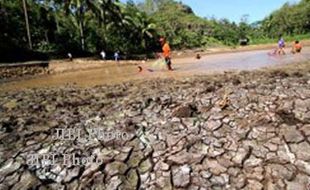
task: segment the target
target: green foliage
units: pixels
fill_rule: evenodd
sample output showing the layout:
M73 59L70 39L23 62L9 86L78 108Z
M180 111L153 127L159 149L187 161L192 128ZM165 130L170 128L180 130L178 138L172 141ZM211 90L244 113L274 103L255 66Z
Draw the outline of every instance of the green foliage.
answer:
M158 27L157 29L161 36L165 36L170 42L173 47L178 48L190 48L202 46L202 39L205 33L207 33L210 28L210 23L206 20L196 16L190 8L190 7L186 6L181 3L175 2L171 0L167 0L167 1L159 3L159 7L157 11L150 16L156 21Z
M203 18L196 16L190 7L174 0L147 0L138 4L129 1L125 4L115 0L41 0L27 0L27 8L33 49L40 52L66 55L69 51L76 55L85 52L97 53L102 50L111 53L118 50L123 54L146 54L160 49L158 41L160 35L166 37L173 49L195 48L199 47L236 46L241 38L249 38L252 44L275 42L281 34L288 40L309 38L310 28L310 0L302 0L296 4L284 4L282 8L274 12L263 20L252 24L248 23L248 15L244 15L239 25L226 19L217 20ZM24 13L22 1L10 0L0 1L0 52L27 50L28 43Z
M291 5L287 3L282 6L282 8L274 12L268 17L262 21L262 29L268 38L269 37L274 37L272 38L278 37L281 35L290 35L288 36L309 33L310 31L310 1L308 0L302 0L300 3Z

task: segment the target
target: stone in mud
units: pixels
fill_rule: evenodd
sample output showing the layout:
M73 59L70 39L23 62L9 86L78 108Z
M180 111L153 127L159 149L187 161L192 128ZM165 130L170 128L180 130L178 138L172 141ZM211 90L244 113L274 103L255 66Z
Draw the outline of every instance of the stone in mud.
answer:
M232 84L236 86L242 83L241 82L238 78L233 78L232 80Z
M11 160L6 161L4 165L0 168L0 176L6 176L14 172L20 168L21 164L21 163L18 162L13 160L14 159L9 159Z
M191 153L183 151L175 155L173 155L167 158L167 163L171 165L172 164L182 165L186 164L199 163L203 159L204 155L196 153Z
M33 175L28 171L25 171L22 175L20 181L13 186L12 189L12 190L29 189L35 189L35 187L37 187L40 183L40 181Z
M175 187L179 188L183 188L187 187L190 183L190 174L191 170L189 166L187 165L183 165L183 166L175 168L172 169L173 183Z
M262 185L259 181L250 179L248 181L248 186L247 184L246 189L251 190L263 190L264 188L263 183Z
M11 186L12 186L18 182L19 180L20 175L19 172L15 172L11 175L7 176L2 176L6 178L5 179L6 185ZM0 178L0 182L2 181Z
M310 146L308 142L304 141L304 142L297 144L293 144L289 145L291 150L295 155L298 159L303 160L309 162L310 160L310 151L307 150L310 150Z
M107 188L105 189L112 190L118 190L119 186L121 185L123 181L120 176L116 176L112 177L109 181L107 185Z
M148 172L152 169L152 163L150 159L149 158L147 159L140 164L139 169L139 173L143 173L141 174Z
M143 160L144 156L142 152L135 152L133 153L132 153L127 163L129 167L134 168L134 167L138 167L142 160Z
M0 184L0 189L3 190L9 190L9 186L8 186L4 184Z
M265 172L268 177L275 179L283 179L288 180L290 181L294 179L296 170L295 168L293 169L294 168L289 169L287 166L278 164L270 164L266 166L265 167Z
M295 126L290 126L284 125L286 126L281 127L281 133L284 137L287 142L290 143L297 143L301 142L304 138L300 131L297 130Z
M17 108L17 100L13 99L3 105L3 107L9 110L11 110L15 108L16 106Z
M209 120L206 124L206 128L210 129L212 131L218 130L222 125L221 121L217 120Z
M161 189L163 189L172 190L173 188L171 184L171 179L170 172L161 172L160 175L159 173L157 177L156 175L156 185Z
M158 161L154 167L154 170L157 171L159 170L164 171L168 171L170 167L169 165L162 161L159 161L159 163Z
M67 170L63 179L64 182L66 183L72 181L72 179L77 178L75 177L79 176L80 171L80 167L75 167L71 169L69 169ZM61 179L60 182L62 181Z
M260 166L263 161L262 159L258 158L254 157L256 156L251 156L251 157L247 159L244 163L244 167L253 167Z
M206 159L205 161L204 159L203 165L207 168L208 168L211 173L215 175L221 175L219 174L223 173L227 171L227 168L226 168L220 164L219 164L217 160L213 159Z
M120 189L125 189L123 190L127 189L128 190L137 189L138 184L139 180L139 176L136 170L130 170L126 176L126 178L122 185L121 185Z
M127 165L121 162L116 162L118 161L107 164L106 168L105 169L105 173L106 171L107 175L112 176L119 174L124 174L126 171L128 167L127 166Z
M193 114L195 110L194 107L193 107L190 105L185 105L187 106L183 106L179 107L172 112L172 117L185 118L192 117Z
M249 148L239 148L237 152L236 153L236 154L232 159L233 162L239 165L242 165L245 160L249 154L249 150L250 152Z

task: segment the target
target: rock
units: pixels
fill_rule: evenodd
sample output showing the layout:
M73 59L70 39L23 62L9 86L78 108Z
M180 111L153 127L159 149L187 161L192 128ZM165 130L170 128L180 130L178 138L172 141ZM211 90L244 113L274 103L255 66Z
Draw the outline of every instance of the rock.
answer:
M183 165L183 166L175 168L172 169L172 177L174 186L178 188L183 188L187 187L190 183L190 176L191 168L187 165Z
M238 148L238 151L237 151L235 156L232 159L233 162L239 165L242 165L249 155L250 153L250 149L248 148Z
M188 105L184 106L181 106L176 109L172 112L172 117L185 118L191 117L193 114L195 110L192 106Z
M180 165L196 163L201 162L202 158L203 160L204 155L200 154L190 153L183 151L175 155L169 156L167 159L167 163L171 165L174 164Z
M222 176L213 176L210 180L213 186L223 186L227 183L225 183L225 178Z
M2 167L0 169L0 176L6 176L12 173L20 168L21 164L21 163L18 162L13 160L14 159L9 159L11 160L6 161Z
M274 152L278 150L278 145L268 142L264 144L265 147L271 151Z
M298 131L294 126L290 126L284 125L286 126L281 127L281 133L284 137L287 142L290 143L297 143L301 142L304 138L300 131Z
M300 130L307 136L310 136L310 124L302 126Z
M31 172L26 171L21 175L21 178L19 182L15 184L12 188L12 190L29 189L35 189L40 183L40 181L34 176L30 173Z
M226 172L227 170L228 169L219 164L217 160L211 159L205 159L203 163L204 166L209 169L212 174L216 175L220 175L222 173Z
M243 189L241 188L245 187L246 183L246 177L244 175L240 174L236 177L231 179L231 183L234 184L232 185L238 189Z
M157 162L157 163L154 167L155 172L156 171L161 170L161 171L165 171L169 170L170 166L164 162L162 161L161 161Z
M231 167L227 170L229 171L227 172L230 176L237 177L237 176L240 172L241 170L239 168L235 167Z
M310 151L304 151L306 150L310 150L310 146L309 143L305 142L304 142L297 144L293 144L289 145L292 152L293 153L295 154L297 158L305 161L310 161Z
M0 184L0 189L3 190L9 190L9 186L8 186L4 184Z
M259 182L255 180L248 180L248 186L247 184L246 189L251 190L263 190L264 188L263 184L262 184Z
M144 173L149 172L152 168L152 163L150 159L149 158L147 159L140 164L139 169L139 173L143 174Z
M308 186L308 184L306 183L302 183L294 181L293 182L287 181L286 184L287 184L286 189L289 190L298 190L296 189L304 190L306 186L307 188Z
M222 123L218 120L209 120L206 124L206 129L210 129L212 131L218 130L222 125Z
M126 178L124 182L121 187L121 189L127 189L129 190L134 189L138 189L137 186L138 186L139 178L138 174L136 170L130 170L126 176Z
M262 167L257 167L255 168L246 168L245 171L246 177L249 179L254 179L258 181L262 181L264 178L264 168Z
M310 176L310 162L306 162L301 160L297 160L296 163L295 163L298 169L303 172Z
M17 172L13 173L12 175L6 176L2 176L7 178L5 178L6 185L11 186L12 186L18 182L19 180L20 174ZM1 179L0 181L2 181Z
M115 161L117 162L113 162L108 164L107 165L105 169L106 174L109 176L113 176L119 174L125 174L126 171L128 167L127 166L127 165L121 162Z
M200 174L203 178L208 179L212 176L212 173L207 171L201 171Z
M242 83L241 82L238 78L233 78L232 80L232 84L236 86Z
M290 170L284 166L283 165L275 164L271 164L266 166L265 167L265 171L266 175L270 176L270 178L277 179L283 179L291 181L295 176L295 171Z
M127 163L129 167L133 168L134 167L138 167L140 163L144 158L144 156L142 152L134 152L130 157Z
M16 106L17 108L17 100L13 99L11 99L11 100L3 105L3 107L9 110L11 110L15 108Z
M94 173L100 168L100 164L96 163L92 163L88 165L85 169L85 170L82 175L81 178L88 177L89 177Z
M215 158L219 156L224 154L225 152L226 151L222 148L216 148L211 146L210 150L209 148L208 150L208 154L211 158Z
M122 180L119 176L116 176L112 177L109 181L107 185L107 188L105 189L112 190L118 190L118 187L122 184Z
M162 172L157 176L156 177L156 185L161 189L165 189L170 190L174 189L172 188L171 179L170 172Z
M244 162L244 167L254 167L258 166L262 163L262 159L254 157L255 156L252 156Z
M298 99L294 101L296 102L295 103L294 106L295 104L295 109L300 110L307 110L310 106L310 99L303 100L299 99Z
M273 183L272 180L268 180L266 184L266 190L280 190L284 189L284 187L276 183Z

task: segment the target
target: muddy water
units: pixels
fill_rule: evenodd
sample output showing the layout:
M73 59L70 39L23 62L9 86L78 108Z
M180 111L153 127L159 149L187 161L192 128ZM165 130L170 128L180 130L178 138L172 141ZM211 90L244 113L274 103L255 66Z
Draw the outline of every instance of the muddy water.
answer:
M252 70L277 65L293 63L310 60L310 47L306 47L301 54L296 54L294 55L290 54L288 48L286 51L288 55L275 56L267 54L271 52L271 51L262 50L254 51L231 53L208 55L199 60L193 58L173 59L173 66L176 71L168 71L164 68L152 67L154 60L140 65L144 68L143 72L139 73L136 64L127 65L117 64L111 64L107 65L103 64L100 68L71 72L60 74L42 76L31 79L27 79L5 83L0 85L0 91L19 90L30 88L37 88L55 86L59 86L69 84L73 84L81 86L90 86L104 84L111 84L138 79L146 79L144 80L160 77L179 77L200 74L207 74L235 70Z

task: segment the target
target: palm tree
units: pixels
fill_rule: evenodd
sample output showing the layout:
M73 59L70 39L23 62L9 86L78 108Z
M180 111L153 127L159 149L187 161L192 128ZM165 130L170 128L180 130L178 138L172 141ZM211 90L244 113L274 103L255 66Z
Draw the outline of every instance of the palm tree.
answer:
M85 49L85 45L84 26L84 20L85 14L87 7L88 0L67 0L64 5L66 13L66 14L70 14L71 13L75 19L76 19L78 24L78 28L80 36L81 49L84 51Z
M32 44L30 30L28 15L27 9L26 0L23 0L23 7L25 18L26 27L28 40L30 50L31 48L32 50Z
M98 21L99 26L102 27L103 25L103 35L104 43L108 42L107 41L107 37L106 39L109 24L113 24L121 26L124 23L122 22L123 16L121 10L122 4L117 0L98 0L96 1L91 1L89 2L89 6L93 13L95 14Z
M66 14L71 13L77 21L80 35L80 38L82 50L85 50L85 38L84 34L85 26L85 13L90 10L91 11L95 14L99 21L99 25L104 25L105 34L106 32L108 23L111 22L116 23L117 20L120 20L121 16L120 11L120 9L117 4L119 0L99 0L95 1L87 0L67 0L65 3L65 11L68 13Z
M156 26L151 18L145 13L139 11L136 7L132 7L132 9L125 9L125 7L123 7L122 12L123 16L122 23L126 25L128 27L135 31L136 37L136 38L140 39L142 44L141 44L144 49L147 49L147 43L146 43L148 40L153 38L155 33L156 33Z

